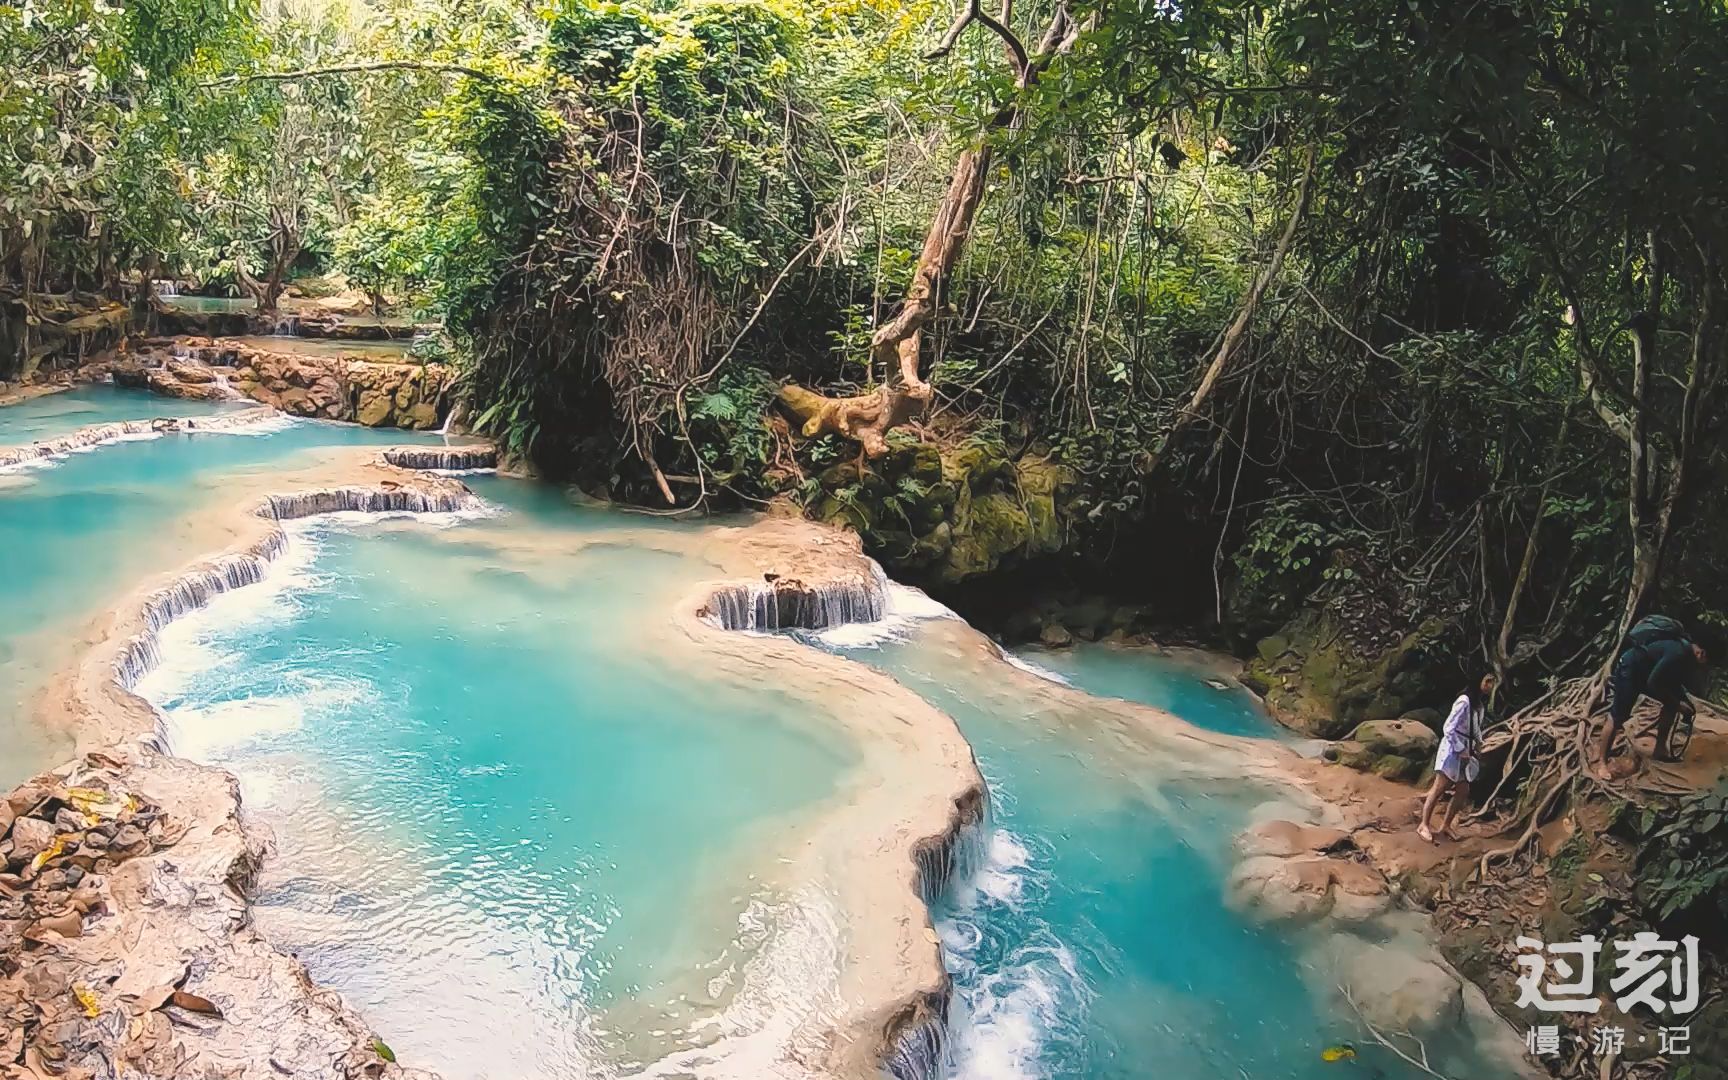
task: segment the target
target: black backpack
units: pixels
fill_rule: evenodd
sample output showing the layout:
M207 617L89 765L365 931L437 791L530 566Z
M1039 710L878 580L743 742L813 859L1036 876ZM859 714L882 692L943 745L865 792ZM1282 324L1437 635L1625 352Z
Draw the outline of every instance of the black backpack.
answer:
M1630 628L1622 642L1621 652L1634 648L1643 649L1658 642L1689 640L1684 625L1677 620L1664 615L1654 614L1642 618Z

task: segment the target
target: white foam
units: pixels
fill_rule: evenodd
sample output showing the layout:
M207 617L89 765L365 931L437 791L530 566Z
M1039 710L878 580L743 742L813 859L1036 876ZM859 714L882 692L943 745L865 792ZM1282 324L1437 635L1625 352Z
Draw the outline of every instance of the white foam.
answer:
M205 706L183 706L166 712L170 742L176 754L200 761L211 761L228 750L299 731L303 725L308 702L302 698L263 696L224 701Z
M294 597L320 583L312 569L320 548L312 522L286 522L283 527L289 541L282 555L268 566L261 582L221 593L205 606L174 620L158 632L159 663L140 680L133 690L160 708L177 699L194 680L238 659L217 644L219 636L242 626L279 623L299 611Z
M1012 666L1037 677L1057 684L1073 688L1073 684L1065 677L1051 670L1026 659L1007 649L997 646L997 652L1002 659Z
M908 639L920 623L936 619L959 619L957 614L919 589L888 580L887 585L887 609L884 618L873 622L846 623L820 631L814 636L825 645L836 649L880 647L885 644Z
M1008 829L994 828L989 836L984 861L968 880L958 883L953 896L954 915L938 922L947 961L956 978L956 996L950 1019L949 1076L957 1080L1017 1080L1042 1076L1051 1042L1081 1029L1092 996L1072 952L1043 920L1027 912L1041 895L1046 879L1025 842ZM1018 946L998 963L981 959L979 953L987 938L982 926L1006 919L1027 923Z
M979 976L975 985L960 994L958 1016L951 1018L951 1075L959 1080L1030 1080L1044 1075L1043 1063L1050 1041L1061 1029L1075 1029L1090 997L1071 950L1056 941L1033 942L1016 949L997 970Z

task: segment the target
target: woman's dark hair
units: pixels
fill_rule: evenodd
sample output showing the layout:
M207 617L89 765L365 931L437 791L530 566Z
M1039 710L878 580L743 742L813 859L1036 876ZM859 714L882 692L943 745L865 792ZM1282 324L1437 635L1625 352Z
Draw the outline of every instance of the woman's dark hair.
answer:
M1469 700L1473 710L1485 708L1487 701L1487 696L1480 686L1487 679L1495 675L1491 672L1483 672L1468 682L1464 688L1463 693Z

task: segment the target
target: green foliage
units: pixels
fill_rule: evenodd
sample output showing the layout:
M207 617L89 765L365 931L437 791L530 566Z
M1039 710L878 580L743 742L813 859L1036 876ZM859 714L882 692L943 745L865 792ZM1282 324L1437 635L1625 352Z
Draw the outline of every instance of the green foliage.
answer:
M1659 927L1718 925L1728 916L1728 792L1728 785L1719 785L1713 790L1682 799L1671 810L1648 807L1632 812L1631 829L1638 845L1637 897Z

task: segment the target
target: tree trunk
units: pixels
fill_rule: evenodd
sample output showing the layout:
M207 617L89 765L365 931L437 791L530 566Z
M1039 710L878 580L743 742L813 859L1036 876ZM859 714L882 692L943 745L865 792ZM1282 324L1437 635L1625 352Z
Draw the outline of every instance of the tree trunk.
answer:
M802 421L806 438L830 432L859 442L866 456L876 458L887 451L886 435L891 429L925 413L934 392L920 372L921 332L940 308L944 283L963 251L982 198L992 154L989 144L980 142L961 153L941 203L936 210L901 310L873 333L871 348L872 370L884 373L884 383L874 392L835 400L791 384L781 389L781 402Z
M1296 204L1268 263L1253 280L1236 317L1226 331L1217 351L1186 406L1181 410L1168 433L1152 453L1141 475L1146 477L1155 471L1165 452L1197 418L1244 338L1263 294L1279 273L1309 204L1316 153L1314 145L1310 145L1306 154L1304 169L1299 185Z
M924 414L933 399L933 389L920 372L922 330L940 310L947 278L961 257L981 203L993 156L988 132L960 154L943 197L936 210L904 301L895 317L872 334L871 370L883 372L884 381L874 392L836 400L789 383L779 394L783 406L802 421L806 438L830 432L858 442L865 457L878 457L887 452L886 436L890 430ZM970 0L929 59L947 54L968 26L978 21L1002 39L1017 91L1028 89L1054 57L1070 50L1085 26L1070 16L1066 2L1059 3L1035 52L1029 55L1008 24L1013 8L1005 2L1000 21L983 14L979 0ZM1012 127L1020 119L1020 102L1017 97L1000 106L988 126L993 130Z

